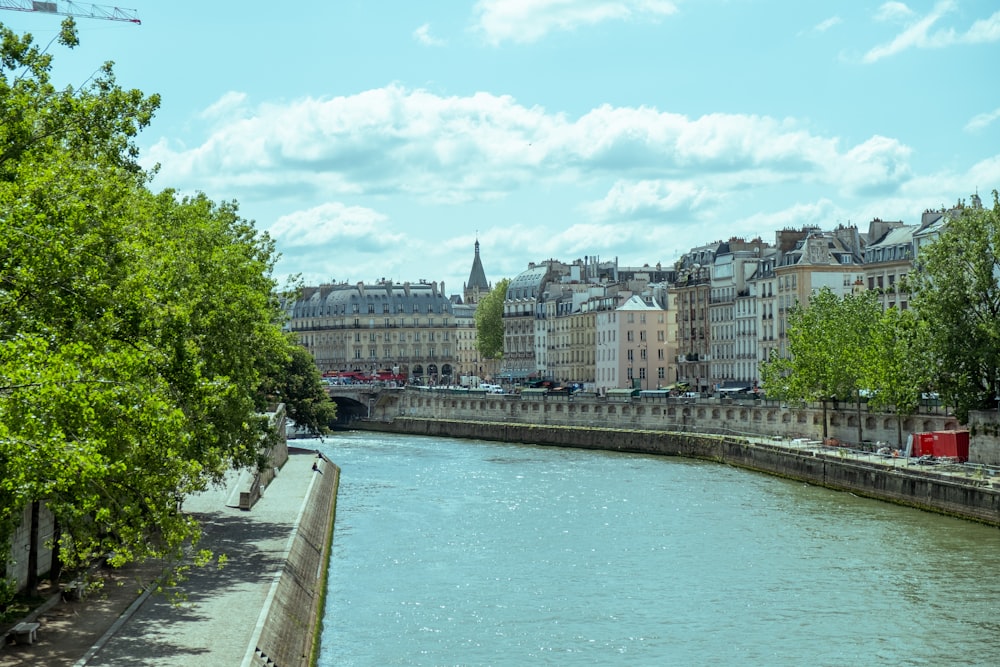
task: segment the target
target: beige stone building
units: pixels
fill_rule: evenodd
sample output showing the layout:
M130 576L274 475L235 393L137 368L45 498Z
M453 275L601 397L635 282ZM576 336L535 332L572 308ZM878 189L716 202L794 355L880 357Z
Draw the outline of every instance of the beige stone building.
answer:
M299 341L313 356L319 369L324 372L355 371L374 377L383 374L405 376L409 381L436 384L451 382L456 370L457 329L452 304L437 282L397 283L384 280L373 284L335 284L304 288L300 299L289 307L291 331L298 335Z

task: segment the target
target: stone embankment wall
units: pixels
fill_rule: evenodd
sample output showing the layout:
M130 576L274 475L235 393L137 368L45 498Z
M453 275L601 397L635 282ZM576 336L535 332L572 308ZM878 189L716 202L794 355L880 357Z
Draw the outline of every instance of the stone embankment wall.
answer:
M870 413L863 406L860 414L854 405L828 405L825 412L818 403L796 408L776 402L732 399L641 397L616 399L586 395L497 395L468 392L399 389L383 391L371 419L387 421L400 417L469 420L540 425L674 431L729 435L818 440L823 438L825 418L827 438L857 446L879 442L902 447L910 433L963 429L963 425L942 406L928 406L923 413L903 418L901 424L895 414ZM970 460L987 465L1000 466L1000 427L997 413L975 413L970 417L972 437Z
M0 567L0 573L7 579L15 582L18 590L22 590L26 587L29 573L28 557L31 541L31 504L29 503L23 509L20 523L11 538L11 544L5 564L6 568ZM37 546L38 557L35 575L42 576L49 572L52 566L52 549L47 545L53 538L55 524L53 516L43 502L40 507Z
M324 459L321 464L323 474L314 474L294 535L290 539L291 545L262 629L256 648L257 664L264 666L305 667L315 664L320 637L322 612L333 532L340 473L338 466Z
M688 457L716 461L874 498L1000 526L1000 491L986 479L973 479L910 467L904 468L879 462L843 458L836 449L826 453L812 449L755 443L745 438L662 431L628 430L594 427L577 428L562 426L414 418L401 417L389 422L363 422L356 425L362 429L434 436L482 439L521 443Z

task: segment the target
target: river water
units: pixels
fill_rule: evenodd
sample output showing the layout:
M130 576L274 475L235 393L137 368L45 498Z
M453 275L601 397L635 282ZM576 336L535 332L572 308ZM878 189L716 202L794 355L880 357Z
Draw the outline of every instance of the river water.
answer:
M354 432L297 444L320 449L342 469L322 639L321 666L428 665L929 665L1000 665L1000 530L716 464L681 459L459 440Z

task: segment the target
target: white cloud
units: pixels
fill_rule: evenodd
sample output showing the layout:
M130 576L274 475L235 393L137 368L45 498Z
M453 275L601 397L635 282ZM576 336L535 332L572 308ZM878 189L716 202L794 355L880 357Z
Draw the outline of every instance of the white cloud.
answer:
M390 246L399 241L399 235L385 234L380 225L388 219L385 215L371 209L334 202L328 203L280 217L269 229L270 235L287 247L309 247L348 240L355 244L361 239L376 249Z
M847 194L874 195L884 196L893 192L912 176L909 159L913 150L894 139L879 136L875 136L865 142L850 149L829 165L831 172L829 182L839 183L843 192Z
M816 25L813 29L816 32L825 32L843 22L837 15L832 17L828 18Z
M961 37L961 41L972 44L977 43L988 43L1000 41L1000 10L988 18L976 21L970 29Z
M413 37L417 42L426 46L444 46L445 42L431 34L429 24L425 23L417 28L413 33Z
M690 219L693 210L711 203L719 198L720 193L712 191L691 181L643 180L639 181L617 181L602 200L585 205L584 210L593 218L598 220L621 219L653 219L678 216L682 219Z
M627 20L639 18L657 18L675 13L677 9L674 3L666 0L479 0L475 7L476 27L490 43L497 44L506 41L527 43L537 41L552 31L569 31L581 26L592 25L612 20Z
M913 16L913 12L908 6L901 2L891 1L881 5L875 15L875 20L884 22L891 21L900 21L905 20Z
M772 231L783 229L800 229L804 226L818 226L822 228L830 228L835 225L841 213L830 199L822 198L816 201L807 203L795 203L777 211L761 211L743 217L735 222L735 228L744 230L742 234L747 235L747 230L768 230ZM770 241L770 237L764 239Z
M600 187L605 193L603 203L588 206L594 214L611 215L613 211L634 217L639 211L671 210L706 200L706 186L687 185L700 179L719 192L791 180L820 183L847 191L890 190L909 175L909 147L880 136L841 151L836 138L813 135L793 120L741 114L711 114L695 118L645 107L598 107L576 119L517 103L513 98L485 93L447 97L390 85L350 96L235 108L237 121L215 127L201 145L186 149L161 141L144 153L147 160L163 165L158 179L180 189L198 189L223 198L300 200L306 195L329 201L351 195L404 195L426 203L488 202L540 184Z
M239 115L241 109L246 108L248 97L245 93L232 91L228 91L213 104L204 110L199 115L200 118L210 121L230 120L235 116Z
M966 32L959 32L952 28L942 29L932 32L932 28L954 9L954 2L946 0L936 4L931 12L924 16L908 22L905 29L889 42L872 48L861 59L866 63L872 63L913 48L943 48L959 44L976 44L1000 41L1000 10L986 19L977 20ZM880 20L910 19L912 14L909 9L900 3L885 3L875 17Z
M984 129L998 119L1000 119L1000 107L999 107L991 112L978 114L969 120L965 127L965 131L975 132Z

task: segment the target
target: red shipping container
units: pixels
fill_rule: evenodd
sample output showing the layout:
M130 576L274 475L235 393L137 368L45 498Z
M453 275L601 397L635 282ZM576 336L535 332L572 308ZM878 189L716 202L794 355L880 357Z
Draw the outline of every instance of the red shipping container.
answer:
M911 456L918 457L926 455L935 456L934 451L934 435L931 431L924 433L913 433L913 444Z
M946 457L955 458L962 462L968 461L969 455L969 431L938 431L933 433L933 455L936 457Z

